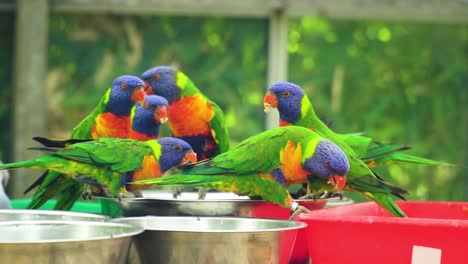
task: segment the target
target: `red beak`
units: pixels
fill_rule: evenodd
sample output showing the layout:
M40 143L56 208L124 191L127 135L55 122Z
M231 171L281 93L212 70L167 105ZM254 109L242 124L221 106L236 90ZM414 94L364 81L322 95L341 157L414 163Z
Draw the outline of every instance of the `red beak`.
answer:
M167 110L166 106L161 106L156 109L154 115L155 120L161 124L165 124L163 123L167 122L168 118L167 114Z
M332 184L335 188L336 190L340 190L345 186L346 182L346 176L342 175L334 175L329 179L328 183Z
M149 83L145 81L144 84L144 91L147 95L151 95L155 93L154 92L152 88L149 84Z
M132 102L137 103L137 102L142 104L144 103L145 93L142 89L136 89L132 94L131 98Z
M187 152L186 154L181 161L180 164L192 163L196 163L197 161L197 154L195 152L191 151Z
M278 106L278 102L276 97L273 93L269 92L265 95L264 100L264 111L267 112L272 108L277 108Z

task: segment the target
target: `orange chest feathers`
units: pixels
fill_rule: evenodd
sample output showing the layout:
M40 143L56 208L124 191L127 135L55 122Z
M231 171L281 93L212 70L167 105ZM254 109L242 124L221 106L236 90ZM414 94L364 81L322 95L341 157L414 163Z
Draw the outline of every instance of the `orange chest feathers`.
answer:
M97 116L95 125L93 126L92 133L92 137L95 138L108 137L125 138L128 136L128 132L130 123L130 116L118 116L111 113L105 113Z
M168 110L169 125L172 133L176 136L189 136L212 133L211 132L210 122L214 115L214 112L212 107L202 95L193 95L195 96L186 97L169 105Z
M144 157L142 164L142 168L138 170L135 171L132 176L132 181L135 181L148 179L157 178L162 176L162 171L161 173L160 167L154 156L150 155L148 155ZM145 189L151 186L152 185L127 185L127 190L132 191L132 190L141 189Z
M280 161L281 163L280 168L285 178L286 185L301 183L307 183L307 176L309 173L302 168L302 150L301 145L295 146L294 142L289 141L286 145L280 152Z

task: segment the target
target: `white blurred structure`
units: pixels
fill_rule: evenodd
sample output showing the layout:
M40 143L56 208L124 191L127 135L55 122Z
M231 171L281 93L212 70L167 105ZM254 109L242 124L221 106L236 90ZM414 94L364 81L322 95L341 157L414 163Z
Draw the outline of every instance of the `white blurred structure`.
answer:
M10 177L8 170L0 170L0 209L9 209L11 208L11 204L9 199L5 191L7 185ZM0 164L2 163L1 161Z

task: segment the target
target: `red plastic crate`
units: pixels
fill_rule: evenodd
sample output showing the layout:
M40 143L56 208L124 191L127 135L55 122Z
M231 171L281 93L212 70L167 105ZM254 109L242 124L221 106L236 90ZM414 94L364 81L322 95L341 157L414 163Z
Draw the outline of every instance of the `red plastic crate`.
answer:
M310 214L301 214L295 218L308 224L306 228L309 252L313 264L373 263L386 264L396 264L400 263L411 264L436 263L449 264L468 263L467 255L468 251L468 202L432 202L400 201L396 202L409 218L401 218L393 217L385 210L373 202L361 203L314 211Z

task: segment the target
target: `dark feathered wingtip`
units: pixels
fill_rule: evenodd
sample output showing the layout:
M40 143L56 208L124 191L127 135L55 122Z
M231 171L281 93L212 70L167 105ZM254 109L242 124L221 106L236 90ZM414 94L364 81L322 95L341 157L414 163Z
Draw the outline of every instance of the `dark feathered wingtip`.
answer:
M68 146L76 143L85 142L93 140L94 139L76 139L60 140L56 140L50 139L43 137L33 137L32 139L37 142L46 147L55 148L64 148Z
M380 184L384 185L384 186L389 188L391 192L391 194L403 200L407 200L406 199L403 195L408 195L409 193L408 191L402 188L391 184L387 182L374 171L372 169L372 171L377 178Z
M47 174L48 174L49 170L46 170L36 181L23 192L23 194L27 194L28 193L33 189L41 185L42 183L45 179Z

